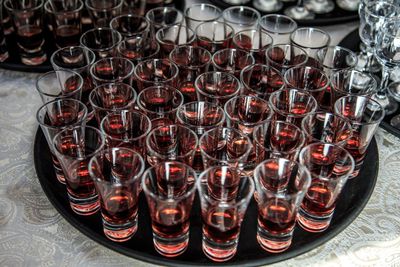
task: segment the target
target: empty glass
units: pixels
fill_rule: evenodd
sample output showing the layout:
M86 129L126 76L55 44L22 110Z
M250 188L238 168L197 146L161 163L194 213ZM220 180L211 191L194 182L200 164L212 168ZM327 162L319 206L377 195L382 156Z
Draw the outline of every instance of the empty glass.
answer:
M197 39L197 45L205 48L212 53L214 53L222 49L230 47L234 32L233 28L226 23L217 21L213 21L211 22L205 22L198 25L195 31Z
M170 26L164 27L156 32L156 40L160 45L160 54L161 58L168 58L171 51L175 48L180 45L191 45L195 43L196 37L194 31L187 27L182 25L174 25Z
M308 57L308 63L312 66L318 66L317 59L317 51L328 46L330 42L330 35L321 29L309 27L302 28L298 28L291 34L290 39L292 44L302 48L307 53ZM312 0L310 1L316 1Z

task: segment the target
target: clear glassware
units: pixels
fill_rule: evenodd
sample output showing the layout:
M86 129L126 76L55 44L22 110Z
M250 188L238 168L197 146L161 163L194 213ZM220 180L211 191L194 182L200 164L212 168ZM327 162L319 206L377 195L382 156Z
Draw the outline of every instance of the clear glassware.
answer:
M200 3L198 4L194 4L186 8L185 12L184 13L186 24L186 26L190 28L194 31L195 31L198 25L204 22L211 22L216 21L221 17L222 13L221 9L213 5L204 3Z
M258 21L260 17L260 13L256 9L246 6L233 6L228 8L223 11L222 16L225 22L231 26L234 30L236 32L253 29L258 29Z
M255 8L261 11L269 13L270 12L276 12L282 9L283 5L282 1L278 0L267 1L263 0L253 0L253 2L252 3Z
M331 12L335 7L335 3L331 0L306 0L305 5L306 8L317 14L326 14Z
M269 15L265 15L260 18L259 22L259 26L271 36L273 40L273 44L286 44L290 43L290 34L296 30L298 26L296 22L291 18L287 16L276 14L271 14Z
M318 50L327 47L329 44L331 39L329 34L321 29L310 27L302 27L304 28L299 28L294 31L290 36L291 44L302 48L307 53L308 57L308 65L313 66L319 66L316 58Z
M291 6L287 8L284 10L284 14L294 19L301 20L311 20L315 18L315 13L310 10L307 8L305 6L304 0L298 0L296 5L295 6Z
M399 106L400 98L400 81L398 82L393 82L390 84L388 86L387 90L390 96L395 100L397 105ZM391 126L396 127L394 128L400 129L400 115L395 115L391 120L390 122Z

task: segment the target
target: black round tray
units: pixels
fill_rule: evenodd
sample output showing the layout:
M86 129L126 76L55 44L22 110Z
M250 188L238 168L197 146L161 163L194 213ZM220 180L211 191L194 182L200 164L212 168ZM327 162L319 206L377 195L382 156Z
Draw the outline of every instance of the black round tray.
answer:
M349 49L356 52L359 52L360 50L359 46L361 41L359 35L358 29L357 29L347 35L338 45ZM385 117L381 123L380 126L387 131L392 134L399 138L400 138L400 129L394 127L390 125L390 120L396 115L400 114L400 105L399 107L395 113L390 115L385 116Z
M342 9L338 7L335 2L335 8L332 12L325 14L317 14L313 20L296 20L297 23L302 26L322 26L339 24L352 21L355 21L359 19L358 12L356 11L347 11ZM229 7L233 5L231 5L221 0L209 0L214 4L224 9ZM284 9L290 6L296 5L296 1L288 3L284 3L282 10L275 12L271 13L276 13L283 14ZM258 10L262 15L268 14L268 13ZM251 3L253 1L246 5L255 8Z
M263 265L285 260L306 252L328 241L344 229L355 219L365 206L375 186L378 170L378 153L376 141L372 141L367 153L364 164L359 177L348 181L338 201L335 213L329 228L324 233L308 233L297 226L294 233L293 244L287 251L279 254L268 253L261 249L256 240L257 208L253 199L250 204L242 226L237 254L233 259L225 263L215 263L206 258L201 249L201 223L199 201L196 197L191 216L190 237L189 247L185 253L173 259L163 257L154 250L152 239L151 224L146 201L142 192L139 202L139 220L138 231L131 240L124 243L115 243L106 238L102 231L101 217L99 213L91 216L78 216L71 209L68 202L65 186L58 182L53 171L51 157L46 140L40 128L36 134L34 145L34 162L38 178L43 189L51 203L68 222L88 237L111 249L131 257L144 261L162 265L185 266L211 266L220 265L253 266Z

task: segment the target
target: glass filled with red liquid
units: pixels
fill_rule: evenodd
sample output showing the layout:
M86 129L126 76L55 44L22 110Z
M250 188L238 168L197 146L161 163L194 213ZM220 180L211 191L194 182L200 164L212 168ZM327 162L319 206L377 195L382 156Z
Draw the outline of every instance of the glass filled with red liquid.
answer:
M103 150L92 158L89 163L89 172L97 191L100 202L100 207L102 216L103 230L106 237L115 242L123 242L128 240L136 233L138 225L138 206L139 194L141 190L141 177L145 169L145 163L142 157L136 152L127 148L113 148Z
M173 25L161 28L156 33L155 39L159 43L160 47L160 54L161 58L168 58L172 50L178 46L183 45L193 45L196 39L195 32L189 28L180 24L178 25Z
M108 57L112 57L116 56L117 52L117 46L122 42L123 38L121 34L117 31L110 28L104 27L100 27L102 28L97 28L91 29L83 33L80 39L80 44L94 52L96 56L96 60Z
M144 17L139 15L133 14L124 14L113 18L110 23L110 27L115 30L119 32L125 39L130 38L135 36L150 35L150 22Z
M196 185L198 190L201 204L201 215L203 224L202 247L204 254L213 261L220 262L226 261L234 257L237 251L239 239L241 223L242 223L249 203L254 193L254 183L252 178L245 176L241 176L239 170L226 166L216 166L205 170L200 176Z
M143 61L156 58L159 54L160 46L157 42L151 42L150 36L146 35L141 35L124 39L117 47L117 53L118 57L122 57L131 60L136 66L139 62Z
M232 39L233 47L244 50L250 53L254 58L256 63L266 64L266 49L271 46L273 41L271 36L266 32L262 30L248 29L249 30L244 30L236 33Z
M93 82L97 86L106 83L125 83L132 86L133 79L134 65L129 59L118 57L107 57L109 58L104 58L97 61L90 67L90 72Z
M310 173L305 167L300 165L298 162L289 160L284 158L277 158L273 159L268 159L260 163L254 171L254 179L256 187L255 195L257 200L258 208L257 240L261 247L265 250L272 253L279 253L285 251L290 247L297 219L296 219L299 208L308 189L311 183L311 178Z
M301 205L298 216L299 225L305 230L311 232L323 232L328 228L332 219L338 198L348 179L354 169L355 163L353 158L349 152L343 148L337 145L319 142L311 144L303 148L299 156L299 162L309 170L311 175L311 184Z
M108 27L112 19L121 14L123 6L124 0L109 0L105 1L89 0L85 0L85 5L88 12L92 21L94 27Z
M205 48L212 53L214 53L225 48L231 47L231 43L234 32L233 28L226 23L218 21L213 21L209 22L204 22L198 25L195 31L197 40L197 45Z
M175 257L184 253L188 246L189 241L190 215L195 194L196 188L195 184L197 179L195 171L190 167L184 163L173 161L169 161L160 163L146 170L142 178L142 185L148 204L152 225L154 246L157 252L166 257Z
M295 66L305 65L308 61L308 56L305 50L297 46L289 44L277 44L269 47L266 51L267 64L279 70L283 75L286 71L288 69Z
M64 172L68 197L71 208L76 214L88 216L97 212L100 206L98 195L95 188L94 183L89 174L89 163L90 159L98 154L104 148L105 142L105 136L97 129L90 126L78 126L71 128L67 128L56 134L53 140L53 144L55 148L56 155Z
M251 54L244 50L232 48L226 48L215 52L212 57L212 61L214 70L224 72L230 73L234 75L239 79L241 70L250 65L252 65L256 62Z

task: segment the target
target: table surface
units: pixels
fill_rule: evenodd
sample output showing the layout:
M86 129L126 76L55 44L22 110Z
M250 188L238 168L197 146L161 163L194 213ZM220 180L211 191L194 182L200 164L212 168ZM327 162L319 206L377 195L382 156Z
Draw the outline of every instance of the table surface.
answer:
M34 116L41 102L35 90L36 74L6 71L0 70L0 266L149 266L149 264L127 257L106 248L89 239L74 228L55 210L46 197L38 181L33 164L33 146L34 136L38 126ZM323 245L305 254L277 264L274 266L321 265L329 266L400 265L400 140L392 135L380 129L376 136L379 149L380 166L378 180L373 194L369 202L358 218L347 228L337 236ZM323 28L332 35L332 44L336 44L348 33L357 27L356 22Z

